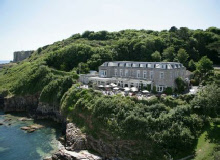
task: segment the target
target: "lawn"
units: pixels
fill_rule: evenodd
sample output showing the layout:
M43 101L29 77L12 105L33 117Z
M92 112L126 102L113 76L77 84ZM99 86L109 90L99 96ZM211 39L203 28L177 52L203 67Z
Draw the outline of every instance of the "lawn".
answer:
M220 124L217 124L211 123L205 130L201 135L199 138L196 149L196 155L194 159L195 160L215 160L217 158L216 149L219 145L220 139Z

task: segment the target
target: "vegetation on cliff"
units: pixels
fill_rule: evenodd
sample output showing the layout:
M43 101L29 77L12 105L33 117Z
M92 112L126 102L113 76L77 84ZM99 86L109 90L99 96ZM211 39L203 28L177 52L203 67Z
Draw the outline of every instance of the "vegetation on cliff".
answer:
M175 158L185 156L193 153L200 135L210 125L209 121L213 121L212 125L216 126L219 116L219 91L219 72L213 71L212 60L215 65L220 63L218 55L220 42L220 29L211 27L206 30L191 30L185 27L178 28L172 27L169 31L165 30L159 32L150 30L125 30L117 32L111 32L103 31L97 32L87 31L82 34L76 34L67 39L40 48L33 53L31 57L12 66L4 68L0 72L0 94L7 96L33 94L38 93L40 96L40 101L59 106L62 113L81 127L86 132L93 135L95 137L105 139L101 132L105 131L111 134L116 139L132 140L137 142L139 153L128 158L139 159L144 159L147 157L157 159L164 159L170 155ZM195 72L194 83L202 83L207 86L204 90L194 97L192 96L181 96L176 99L169 96L164 98L159 99L155 97L149 100L139 101L133 98L123 97L119 95L113 96L105 96L91 89L87 90L79 88L77 82L78 77L77 72L85 73L91 70L96 70L104 62L114 60L151 61L178 61L182 63L190 70ZM184 89L180 80L177 80L179 84L178 92Z

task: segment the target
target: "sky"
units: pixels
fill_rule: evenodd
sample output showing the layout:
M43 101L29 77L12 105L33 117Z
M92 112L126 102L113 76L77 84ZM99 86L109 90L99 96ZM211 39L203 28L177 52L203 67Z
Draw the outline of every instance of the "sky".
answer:
M106 30L109 31L117 31L127 29L145 29L158 30L169 29L173 26L180 27L187 27L191 29L206 29L211 26L214 26L220 28L220 0L0 0L0 60L13 60L13 51L28 50L35 50L38 48L57 41L65 39L76 33L82 33L87 30L94 31Z

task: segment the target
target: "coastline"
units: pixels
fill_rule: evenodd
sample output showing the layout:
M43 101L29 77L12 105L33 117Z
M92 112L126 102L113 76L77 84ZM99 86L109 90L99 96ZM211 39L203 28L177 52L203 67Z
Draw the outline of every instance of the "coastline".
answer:
M23 112L27 114L26 118L33 118L33 120L48 120L50 121L59 123L61 126L61 135L58 139L57 137L58 143L58 151L57 151L49 156L45 157L44 160L53 160L68 159L69 156L73 159L79 160L83 159L94 160L101 160L102 158L91 153L87 150L88 147L81 146L81 141L77 141L82 137L77 137L75 133L81 129L77 128L65 128L70 124L66 122L65 118L61 116L59 111L53 108L55 106L50 106L47 104L40 103L38 100L39 95L37 94L38 95L21 96L6 98L4 98L4 101L0 103L0 108L5 114L16 113L21 113ZM71 135L70 133L69 138L67 138L66 133L69 131L67 130L71 130ZM71 144L78 145L78 149L72 148L74 146L69 145L69 143ZM49 111L45 109L49 107Z

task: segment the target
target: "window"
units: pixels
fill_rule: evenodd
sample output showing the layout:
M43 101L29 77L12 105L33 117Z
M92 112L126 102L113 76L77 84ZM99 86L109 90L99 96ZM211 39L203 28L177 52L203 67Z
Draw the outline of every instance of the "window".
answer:
M156 64L155 67L156 68L161 68L160 64Z
M109 62L108 65L109 66L118 66L118 63L113 62Z
M115 76L119 75L118 74L118 72L116 68L115 70Z
M126 63L126 67L131 67L131 63Z
M143 74L143 79L146 79L147 77L147 71L144 71Z
M172 69L172 68L171 64L168 64L167 67L168 69Z
M163 79L164 77L164 72L160 72L160 79Z
M129 77L128 70L125 70L125 77Z
M123 75L123 71L124 70L120 69L120 74L121 78Z
M105 70L101 70L100 73L100 77L106 77L107 75L107 71Z
M125 63L120 63L119 65L120 67L124 67Z
M157 92L163 92L165 90L165 86L159 86L161 85L157 86Z
M153 71L150 71L150 79L153 79Z
M133 62L132 67L139 67L139 64L135 63L134 64Z
M146 64L140 64L141 69L142 68L146 68Z
M140 78L140 70L137 70L137 78Z

